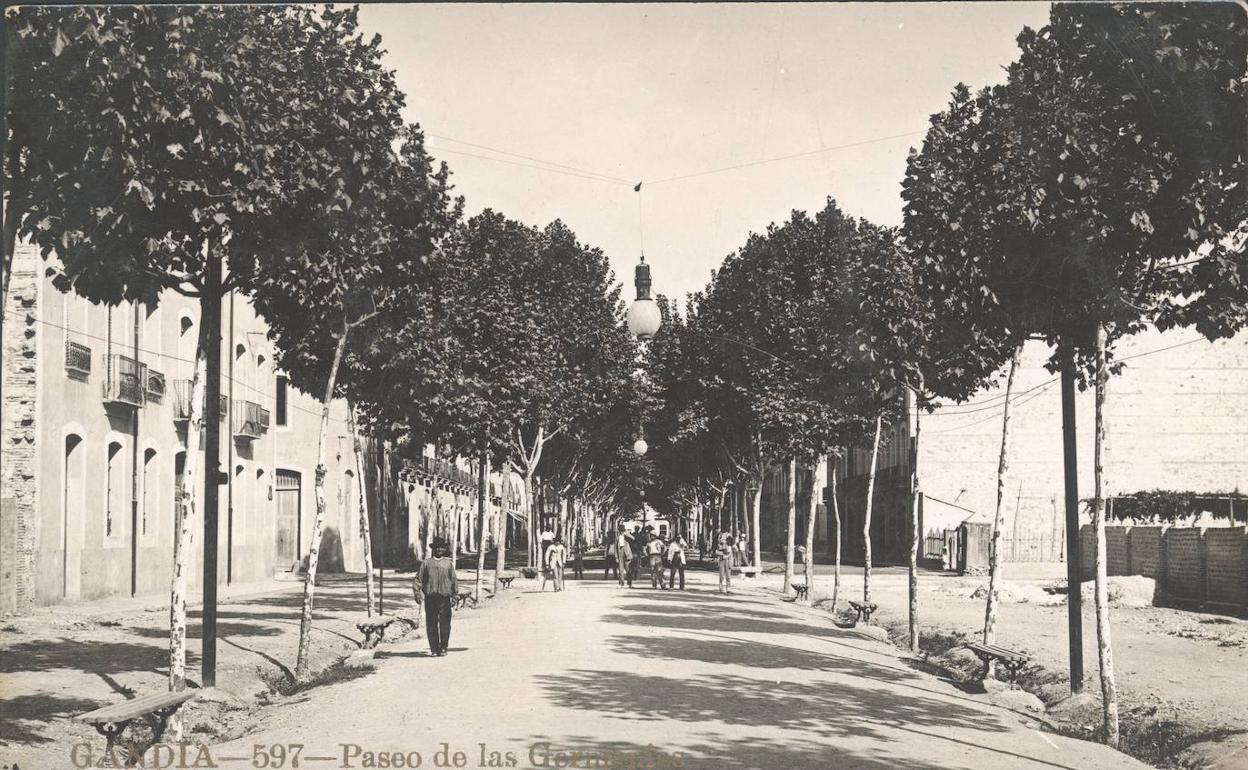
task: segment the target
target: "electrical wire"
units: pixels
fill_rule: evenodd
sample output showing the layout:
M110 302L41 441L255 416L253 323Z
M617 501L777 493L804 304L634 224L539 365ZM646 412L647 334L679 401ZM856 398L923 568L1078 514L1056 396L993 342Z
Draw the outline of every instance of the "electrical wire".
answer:
M499 154L527 160L593 177L598 177L604 180L625 184L633 184L629 180L578 167L550 161L537 157L508 151L489 146L466 141L443 135L434 134L430 133L429 137Z

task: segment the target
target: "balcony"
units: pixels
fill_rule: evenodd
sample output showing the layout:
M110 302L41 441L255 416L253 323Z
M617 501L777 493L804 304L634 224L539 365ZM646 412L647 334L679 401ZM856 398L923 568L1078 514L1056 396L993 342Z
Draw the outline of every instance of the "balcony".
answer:
M174 381L174 419L178 421L189 420L191 409L191 381L182 379ZM224 423L228 410L228 397L222 393L220 400L219 420Z
M164 373L149 369L147 372L145 394L147 401L153 403L161 403L167 391L166 379Z
M258 404L244 400L235 400L232 415L232 432L235 438L250 440L258 439L268 431L270 420L270 413Z
M71 341L66 341L65 366L67 374L78 379L86 379L91 373L91 348Z
M107 358L107 376L104 386L104 402L142 408L145 402L147 373L146 365L126 356L120 355L112 355Z

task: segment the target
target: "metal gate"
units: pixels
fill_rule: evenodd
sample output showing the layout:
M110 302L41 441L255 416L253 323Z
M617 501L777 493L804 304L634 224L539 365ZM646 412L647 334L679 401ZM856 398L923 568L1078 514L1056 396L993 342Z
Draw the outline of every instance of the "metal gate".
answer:
M299 544L301 540L301 476L300 472L278 468L275 473L276 523L276 564L279 569L297 570L299 559Z

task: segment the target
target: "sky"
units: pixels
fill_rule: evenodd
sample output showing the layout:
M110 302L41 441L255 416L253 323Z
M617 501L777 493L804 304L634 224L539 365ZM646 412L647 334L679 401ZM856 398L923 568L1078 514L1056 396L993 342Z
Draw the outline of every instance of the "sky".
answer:
M1017 52L1015 38L1024 26L1043 26L1049 3L1011 2L937 3L749 4L365 4L360 11L365 32L382 34L385 59L407 96L406 120L423 126L432 155L447 162L470 216L487 207L537 227L561 218L586 243L603 249L631 299L632 272L643 249L658 293L676 297L704 288L714 268L755 233L796 210L816 211L830 195L847 213L890 226L902 223L900 188L910 147L919 147L930 116L943 109L958 81L977 88L1002 81Z

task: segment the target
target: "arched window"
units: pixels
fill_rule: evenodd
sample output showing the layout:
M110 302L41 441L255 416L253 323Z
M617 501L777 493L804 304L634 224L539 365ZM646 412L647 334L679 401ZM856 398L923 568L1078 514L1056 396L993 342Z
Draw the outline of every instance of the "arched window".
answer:
M80 533L82 521L85 485L83 459L82 437L72 433L65 436L62 493L61 539L62 555L62 597L69 597L70 561L69 555L72 547L78 546L78 538L70 536L71 528Z
M113 441L108 444L107 453L106 481L105 516L105 537L112 537L115 533L114 517L120 517L124 508L124 504L121 498L124 490L124 474L122 466L123 458L121 442Z
M232 482L233 488L233 540L235 544L242 544L246 542L248 504L250 499L246 473L244 466L240 463L235 466Z
M144 453L144 460L142 478L141 505L140 519L141 527L141 533L146 536L155 530L154 522L149 524L149 512L154 510L153 501L157 493L158 480L156 459L157 451L153 448L147 448Z

